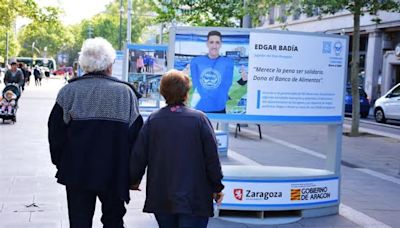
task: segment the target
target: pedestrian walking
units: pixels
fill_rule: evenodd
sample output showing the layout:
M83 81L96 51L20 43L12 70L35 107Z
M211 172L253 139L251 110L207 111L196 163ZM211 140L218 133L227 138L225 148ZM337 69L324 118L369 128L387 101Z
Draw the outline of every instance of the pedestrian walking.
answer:
M13 61L12 63L11 61L11 69L7 70L4 77L4 82L6 85L11 83L15 83L19 85L20 88L22 88L24 84L24 76L22 71L17 67L17 63Z
M60 90L48 121L48 129L51 158L53 163L57 168L56 177L59 183L66 186L69 220L71 228L87 228L92 227L92 222L97 196L102 204L102 214L101 221L105 227L123 228L123 217L126 212L125 203L129 203L129 160L130 152L143 121L139 113L137 100L140 96L131 85L112 77L112 66L115 59L115 51L109 42L102 38L94 38L85 41L80 52L79 63L86 74L81 77L72 79Z
M28 72L26 67L24 63L18 63L18 69L20 69L21 70L23 74L23 78L22 89L24 92L26 81L28 76Z
M41 86L42 74L40 68L37 66L36 65L33 71L35 82L35 86Z
M25 82L28 87L30 83L30 78L32 74L31 68L30 67L26 67L27 73L27 77L25 78Z
M158 223L161 228L195 227L200 228L207 226L209 217L213 215L213 198L219 205L223 197L222 188L223 190L221 167L217 151L217 142L210 121L203 112L188 108L185 104L187 100L190 87L190 78L181 71L172 70L166 73L161 79L160 90L168 105L150 115L140 132L131 156L131 189L137 191L147 166L147 174L146 199L143 212L154 213Z

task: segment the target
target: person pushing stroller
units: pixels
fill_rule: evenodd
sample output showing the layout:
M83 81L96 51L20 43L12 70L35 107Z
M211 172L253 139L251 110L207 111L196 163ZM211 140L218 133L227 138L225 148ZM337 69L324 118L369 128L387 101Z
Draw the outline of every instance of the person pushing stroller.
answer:
M4 81L5 85L7 85L11 83L15 83L19 85L20 88L22 88L24 84L24 77L23 72L19 69L17 68L17 64L14 60L12 63L11 61L11 69L9 69L6 73L4 77Z

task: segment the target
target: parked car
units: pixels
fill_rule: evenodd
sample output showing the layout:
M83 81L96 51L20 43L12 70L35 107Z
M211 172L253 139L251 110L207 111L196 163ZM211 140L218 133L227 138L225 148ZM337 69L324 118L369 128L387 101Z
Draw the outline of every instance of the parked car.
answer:
M58 69L59 70L54 71L54 75L64 75L65 73L69 73L69 75L72 75L73 73L73 68L71 67L62 67Z
M391 89L384 95L375 101L374 115L376 122L385 123L387 119L400 120L400 83L396 85Z
M369 99L366 93L362 87L359 87L360 103L360 114L361 118L365 118L368 117L370 108L370 104ZM352 101L351 86L348 85L346 88L345 101L345 113L347 114L351 114L352 112Z
M50 77L50 75L51 73L49 68L44 66L40 66L41 73L42 71L44 75L44 76L49 77Z

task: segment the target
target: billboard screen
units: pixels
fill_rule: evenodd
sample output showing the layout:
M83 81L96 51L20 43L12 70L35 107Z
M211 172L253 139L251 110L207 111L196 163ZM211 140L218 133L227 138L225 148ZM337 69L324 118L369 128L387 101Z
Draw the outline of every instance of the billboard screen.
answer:
M128 82L133 84L138 91L143 95L143 99L141 99L141 106L154 106L156 109L159 100L161 99L159 91L159 85L161 77L167 70L167 51L168 49L166 45L149 45L135 44L131 44L127 46L129 51L128 58L129 65L128 70Z
M348 36L293 32L271 31L247 29L178 27L171 30L170 47L171 67L187 72L191 78L193 87L190 93L189 105L194 108L205 112L210 118L224 121L265 122L318 122L339 123L343 121L343 111L344 89L347 66L347 58Z

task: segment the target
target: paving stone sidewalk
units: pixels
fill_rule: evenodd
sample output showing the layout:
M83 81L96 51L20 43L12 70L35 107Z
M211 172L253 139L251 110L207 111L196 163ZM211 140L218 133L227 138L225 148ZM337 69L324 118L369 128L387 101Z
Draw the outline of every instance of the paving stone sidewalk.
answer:
M58 90L63 84L63 80L55 79L43 80L42 87L28 86L20 101L16 124L0 124L0 228L22 228L26 227L49 228L69 227L68 222L66 199L64 186L57 184L54 175L56 171L50 160L47 139L47 119L54 102ZM355 171L345 166L342 171L345 176L342 183L342 202L392 227L399 227L400 208L400 202L398 194L398 185L373 178L368 175ZM232 149L249 158L266 165L278 165L282 164L313 167L322 167L324 163L321 159L305 156L293 151L288 151L273 143L264 140L260 141L253 136L243 135L235 139L231 136ZM128 211L124 219L127 227L136 227L145 228L157 227L154 217L150 214L141 212L146 192L141 192L131 192L132 201L127 207ZM362 223L356 223L347 217L339 215L310 219L303 219L295 223L283 225L273 225L268 227L365 227ZM257 225L227 222L219 219L211 219L209 224L211 228L242 227L267 227ZM102 227L100 221L100 204L97 204L93 227ZM223 164L241 164L230 157L221 159ZM260 148L274 148L275 154L260 153ZM365 195L360 186L368 190L369 194ZM378 194L385 194L384 198ZM273 162L271 156L275 158Z

